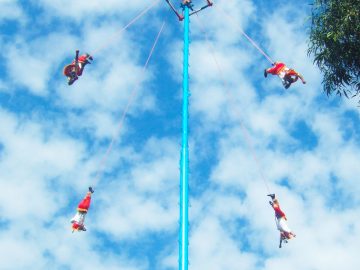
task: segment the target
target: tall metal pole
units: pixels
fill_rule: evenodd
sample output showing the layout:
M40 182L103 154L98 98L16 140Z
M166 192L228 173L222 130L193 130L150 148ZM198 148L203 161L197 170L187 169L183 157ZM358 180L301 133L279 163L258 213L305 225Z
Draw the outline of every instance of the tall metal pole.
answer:
M184 4L184 39L183 74L183 104L182 127L182 145L180 167L180 229L179 236L180 234L179 253L179 270L187 270L188 268L188 196L189 155L188 146L188 110L189 88L188 72L189 60L189 6Z

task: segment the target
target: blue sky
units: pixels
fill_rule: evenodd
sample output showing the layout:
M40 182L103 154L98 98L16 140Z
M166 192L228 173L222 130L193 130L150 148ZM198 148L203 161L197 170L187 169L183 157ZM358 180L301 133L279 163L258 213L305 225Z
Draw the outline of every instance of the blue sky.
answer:
M124 32L120 29L153 2L141 1L0 0L0 259L0 269L79 269L170 270L177 269L178 239L179 166L181 134L182 26L163 0ZM358 183L360 173L359 116L357 101L326 96L322 91L321 74L307 53L309 4L296 1L217 0L213 7L191 18L190 77L190 247L190 269L224 270L323 269L358 269L360 190ZM307 84L296 83L286 92L276 76L263 77L263 71L270 63L239 33L239 28L245 30L272 59L283 61L304 75ZM297 237L279 251L277 232L264 181L277 196ZM61 68L72 60L76 49L93 54L94 62L87 66L83 76L72 87L68 87ZM92 205L86 220L88 232L71 234L70 220L90 184L95 188ZM165 27L146 71L142 73L143 66L163 20ZM134 90L137 94L119 131L119 120ZM116 142L103 167L102 160L111 140L115 136ZM199 7L203 1L194 1Z

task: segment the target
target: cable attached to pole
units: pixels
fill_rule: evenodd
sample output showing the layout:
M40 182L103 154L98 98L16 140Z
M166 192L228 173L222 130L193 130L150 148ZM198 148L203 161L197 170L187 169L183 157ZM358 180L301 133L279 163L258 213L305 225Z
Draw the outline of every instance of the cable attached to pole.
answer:
M272 65L274 62L268 54L266 54L264 50L260 48L260 46L248 35L246 33L236 22L234 18L232 18L229 14L219 7L220 11L227 17L230 19L235 26L235 27L252 45L268 60Z
M264 183L268 193L271 193L268 183L268 182L263 172L261 164L257 156L254 145L248 132L240 118L240 126L245 140L252 155L256 165L257 165L259 172L261 178ZM231 89L229 85L227 83L225 79L224 73L216 57L214 52L215 52L214 46L213 46L202 22L200 18L197 16L198 19L200 23L201 30L204 34L207 41L210 45L211 49L211 54L214 61L217 67L219 73L222 80L223 85L225 89L228 89L227 93L231 93Z
M148 65L153 54L159 39L162 33L165 26L165 21L164 21L158 33L150 51L147 59L143 67L142 72L136 85L133 90L129 99L123 112L117 129L113 136L109 145L101 161L95 177L96 180L99 181L101 177L101 172L103 172L104 171L107 159L112 150L117 138L119 135L123 126L124 121L129 110L131 106L135 99L137 93L140 87L142 78L144 77L144 74L147 69Z
M141 12L128 23L117 33L115 34L106 42L93 52L93 54L95 54L100 51L107 47L110 43L112 43L114 39L115 39L124 31L137 21L142 17L154 7L160 2L160 0L156 0L148 7Z

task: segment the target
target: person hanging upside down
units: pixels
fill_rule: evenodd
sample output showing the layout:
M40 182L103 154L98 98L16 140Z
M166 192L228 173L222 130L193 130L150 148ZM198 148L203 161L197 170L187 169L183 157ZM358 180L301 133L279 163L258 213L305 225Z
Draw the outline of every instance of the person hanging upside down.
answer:
M76 55L74 61L70 64L64 67L63 73L68 79L68 85L72 85L78 78L80 76L81 76L86 65L92 63L88 60L93 60L92 56L86 53L86 54L79 56L79 50L76 50Z
M264 77L266 78L268 73L269 74L276 75L282 80L283 85L287 90L291 85L291 84L295 82L300 78L300 79L304 85L306 82L301 74L300 74L293 69L288 68L284 63L280 62L275 62L272 67L264 70Z
M296 236L287 225L287 219L285 214L280 208L279 201L275 198L275 194L268 194L270 195L266 195L271 197L272 201L269 201L270 205L271 205L275 212L276 222L277 228L280 232L280 241L279 248L283 247L282 246L282 241L285 241L287 244L287 240L291 239Z
M182 3L184 5L191 4L191 0L183 0Z
M91 196L94 191L91 186L90 188L89 186L89 190L86 195L84 199L80 202L78 206L76 215L71 219L73 233L75 231L86 231L86 228L84 224L85 218L86 215L90 206L91 200Z

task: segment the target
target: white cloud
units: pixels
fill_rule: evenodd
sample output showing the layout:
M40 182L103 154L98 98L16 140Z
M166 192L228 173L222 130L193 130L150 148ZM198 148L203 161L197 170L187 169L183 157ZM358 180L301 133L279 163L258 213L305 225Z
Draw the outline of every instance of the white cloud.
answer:
M81 144L78 142L55 133L46 134L52 138L46 140L44 127L37 123L26 122L20 123L11 115L1 111L1 116L2 121L1 130L0 141L3 147L2 151L1 166L1 182L4 193L1 199L2 211L5 216L12 219L20 218L24 216L33 216L39 218L44 218L48 217L52 214L57 202L65 203L63 199L59 196L55 196L55 200L45 192L51 188L52 183L51 179L56 179L61 182L60 178L69 176L72 171L77 167L84 154L84 150ZM43 194L36 200L30 199L38 193ZM13 200L15 194L17 199Z
M176 144L167 140L162 140L153 138L149 140L141 152L134 156L134 164L129 174L118 178L112 183L109 191L101 197L100 207L104 210L97 213L97 228L105 231L109 234L118 239L124 239L136 237L140 234L148 233L152 231L172 230L177 222L177 193L175 188L178 186L178 171L177 167L178 155L176 149Z
M13 42L7 44L7 45L4 49L5 51L4 56L6 60L7 74L10 79L8 83L18 86L24 86L28 90L35 95L46 96L49 90L48 87L49 80L61 73L59 64L64 58L69 47L74 47L75 39L68 35L61 33L55 33L48 36L35 39L29 43L22 38L19 38ZM56 50L53 48L56 44Z
M67 210L64 216L64 208L71 203L74 210L81 197L72 198L69 188L85 192L84 187L89 181L89 176L100 163L85 157L86 153L82 143L61 135L61 125L53 125L53 131L46 130L46 123L38 122L33 119L21 120L3 110L0 115L2 120L0 141L2 145L0 179L3 195L0 200L0 209L1 219L8 223L0 232L1 243L0 249L18 256L22 260L14 261L14 255L1 262L1 267L18 269L22 268L43 269L52 265L58 269L68 266L75 267L95 267L99 269L146 269L146 260L135 260L126 257L125 251L120 257L114 253L106 255L106 261L102 262L104 255L98 254L93 248L98 245L97 237L91 234L97 231L112 235L116 239L134 239L149 232L168 231L175 227L177 222L177 193L175 188L178 184L178 170L177 166L178 154L175 144L169 140L151 139L140 154L132 150L119 151L124 155L120 158L131 165L131 170L124 180L122 176L115 177L116 182L106 184L102 182L95 186L96 193L93 198L93 205L88 217L88 234L71 234L69 223L70 216ZM109 170L115 163L111 160L106 164ZM116 155L111 155L111 159L120 157ZM23 253L30 248L32 252ZM82 256L77 256L80 249ZM151 183L152 179L158 183Z
M191 251L189 260L192 268L197 269L204 268L213 270L237 269L237 268L246 269L254 269L255 265L255 257L250 254L240 252L236 242L230 237L229 233L216 218L205 218L194 232L191 241L190 251Z
M213 154L218 153L216 166L211 169L209 189L214 189L214 194L206 193L196 203L196 209L192 212L190 224L193 224L190 245L192 259L190 263L194 269L239 269L238 265L244 262L242 269L272 269L286 267L296 269L296 264L303 269L338 269L342 263L352 269L356 269L356 256L351 250L352 256L341 252L345 246L353 250L353 244L342 240L340 231L352 234L356 215L359 210L353 206L358 199L356 183L358 172L356 165L359 149L352 141L344 141L340 123L342 112L341 108L337 111L318 101L321 76L306 55L306 37L302 28L297 25L303 18L301 14L296 12L291 20L284 19L287 8L278 10L265 17L263 23L271 49L270 53L302 72L308 81L308 85L297 84L285 93L277 77L262 78L263 67L257 66L258 75L254 74L244 78L241 73L247 72L247 57L240 58L242 47L234 46L230 48L227 40L217 40L214 46L217 51L217 56L226 68L227 64L219 55L223 52L232 63L227 66L235 68L224 73L228 80L231 89L237 89L243 83L242 91L236 91L226 100L222 95L213 95L214 87L224 94L226 85L219 86L213 82L220 77L206 44L194 53L197 43L193 42L191 58L193 62L191 77L193 83L192 110L202 126L196 130L194 145L200 144L204 137L200 135L210 130L217 133L220 148L209 152ZM299 236L280 251L276 252L278 241L278 235L273 219L273 212L266 202L267 189L263 182L262 172L271 190L276 192L289 219L290 226ZM306 150L291 134L293 127L299 121L304 121L319 140L312 150ZM248 221L242 229L249 230L238 240L242 242L238 246L232 230L237 222L214 212L218 205L224 206L218 213L230 212L233 219L242 218ZM228 193L233 192L241 192L247 196L244 203L233 201L223 197L222 192ZM338 263L333 264L323 258L334 255L338 252L343 255ZM243 254L240 247L242 243L249 252L249 257ZM339 184L332 186L332 176L338 177ZM240 127L240 120L248 130L248 136ZM253 50L246 55L257 60ZM236 65L233 59L240 61L245 58L244 63ZM339 209L345 206L345 210L339 217ZM258 89L257 96L253 95L253 87ZM288 180L289 188L280 180ZM250 258L253 254L258 254L253 262ZM229 211L235 204L238 211ZM258 252L269 254L265 257L260 256ZM253 159L253 148L258 160ZM239 76L235 77L232 71L238 72ZM355 232L354 239L359 237ZM300 252L305 249L310 252ZM228 251L223 255L222 250ZM235 27L229 24L228 28Z
M7 89L6 83L4 81L0 80L0 91L3 92L1 91L6 91Z
M292 18L286 15L293 6L270 9L267 14L258 14L257 2L248 1L215 1L237 21L226 20L214 7L199 15L206 22L211 42L204 40L197 17L192 17L191 72L191 136L190 149L192 166L191 187L197 182L202 186L190 195L190 269L313 269L358 269L359 229L358 223L360 194L358 184L360 150L356 138L356 127L347 126L352 132L345 138L343 123L347 112L359 113L349 102L333 106L320 101L321 76L306 55L306 34L299 24L304 18L303 12L294 12ZM0 253L4 255L0 269L53 269L73 268L141 270L150 268L149 257L132 255L131 244L140 246L155 234L161 235L167 243L150 246L159 256L152 258L159 269L177 269L177 257L179 140L164 134L160 139L140 129L143 144L137 144L136 135L125 141L123 137L135 128L131 121L125 121L116 144L101 168L107 144L116 131L122 113L137 84L141 83L134 105L129 112L144 124L152 125L151 119L143 115L143 111L154 111L158 102L148 86L164 68L172 69L174 81L181 80L181 43L168 36L161 53L168 55L170 66L150 66L144 77L140 79L142 66L147 54L130 30L119 35L116 30L119 23L111 20L94 21L95 17L109 14L130 17L144 7L144 1L63 2L42 0L38 2L51 17L58 16L63 19L74 18L80 22L86 17L80 37L63 32L31 39L14 37L14 46L5 45L7 87L20 86L42 100L51 110L39 108L9 113L7 103L0 112L0 186ZM268 44L266 51L304 73L308 85L297 84L288 91L284 91L277 77L262 78L265 60L241 36L235 25L251 32L262 31L264 40L256 40L258 44ZM279 236L274 223L274 213L267 201L267 191L263 179L276 194L297 237L281 250L277 248ZM71 60L73 51L78 47L84 52L94 52L94 63L86 67L83 77L71 87L67 87L61 72L61 64ZM87 218L87 233L70 234L69 220L89 184L94 184L93 202ZM306 124L319 141L310 149L303 147L301 138L292 138L293 127L300 121ZM261 17L259 30L253 26L255 17ZM214 55L221 68L222 75L214 61ZM54 118L49 110L60 111ZM253 148L258 160L253 160ZM242 130L240 123L247 129L247 133ZM96 171L101 177L95 179Z
M18 5L17 0L0 0L0 11L1 9L0 18L0 23L4 20L15 20L24 21L24 15L22 10L20 6Z
M105 15L107 16L116 15L121 15L125 17L129 17L129 13L139 12L144 9L152 3L151 1L144 3L144 1L139 0L135 0L128 3L123 1L110 0L96 1L90 1L52 0L54 1L46 0L41 0L36 3L42 6L46 10L50 12L59 16L65 17L69 17L73 19L81 21L82 19L87 18Z

